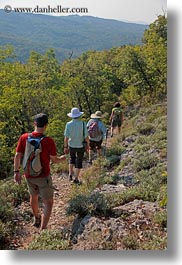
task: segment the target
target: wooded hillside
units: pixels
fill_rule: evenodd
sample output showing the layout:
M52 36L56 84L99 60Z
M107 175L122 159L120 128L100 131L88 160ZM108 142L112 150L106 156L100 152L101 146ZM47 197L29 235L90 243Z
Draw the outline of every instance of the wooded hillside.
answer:
M12 169L12 157L19 134L32 130L32 117L39 112L44 112L48 114L50 121L48 130L48 134L55 138L58 146L58 152L62 153L63 135L63 131L69 110L74 106L78 106L82 112L83 109L85 113L84 119L88 119L91 113L100 110L106 114L106 122L112 108L113 102L119 99L122 101L122 105L128 107L143 101L149 101L154 102L166 96L167 60L167 36L166 17L160 16L149 28L145 33L143 38L144 42L142 46L126 46L101 52L91 51L82 54L79 58L67 60L60 65L57 60L53 50L49 50L43 55L33 51L32 52L27 64L6 62L8 58L12 58L14 54L12 48L4 46L0 48L0 113L1 120L0 127L0 162L1 166L0 173L0 178L7 177Z
M30 55L31 49L42 54L46 52L46 50L52 48L54 51L59 62L63 62L64 60L69 58L71 53L73 58L77 57L87 50L96 50L100 51L114 47L119 47L125 45L134 45L141 44L144 31L148 28L148 25L137 24L133 23L128 23L115 20L98 18L89 16L77 16L58 17L34 14L12 13L7 14L2 10L0 10L0 45L12 44L15 48L16 56L16 60L23 62L26 62Z
M104 123L109 126L108 120L113 104L116 100L121 102L124 113L127 121L125 131L115 146L111 147L110 154L122 153L120 144L130 135L135 136L134 142L128 142L129 147L134 148L137 155L121 162L119 170L128 165L132 167L136 178L140 180L141 185L125 194L122 193L118 200L111 199L110 203L112 206L120 201L124 203L140 197L153 202L157 201L165 206L167 193L166 176L166 152L167 144L166 131L167 127L166 122L167 67L167 18L160 15L157 20L153 22L145 32L143 38L143 45L129 45L100 52L96 51L85 52L79 58L66 60L61 65L57 60L54 50L50 49L42 55L33 50L27 63L13 62L7 60L15 56L12 47L5 46L0 48L0 179L2 179L2 195L0 205L0 213L4 213L0 223L1 236L0 241L2 248L5 246L7 234L13 233L14 222L7 224L7 220L11 220L11 214L13 215L12 205L18 205L27 195L23 187L15 187L7 183L12 182L13 168L13 159L18 138L22 133L33 130L32 118L35 114L41 112L47 113L49 117L49 125L46 133L55 139L58 149L58 153L63 154L63 133L65 124L68 120L67 114L73 106L79 107L84 113L83 119L88 120L91 113L100 110L105 114ZM70 212L72 213L76 210L70 206ZM145 137L149 135L146 142ZM13 191L8 190L10 186ZM112 181L117 182L117 178Z

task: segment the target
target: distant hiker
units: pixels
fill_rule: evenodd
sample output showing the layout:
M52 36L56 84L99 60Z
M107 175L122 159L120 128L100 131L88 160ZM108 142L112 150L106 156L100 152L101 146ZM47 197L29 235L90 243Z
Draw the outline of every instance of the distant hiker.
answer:
M34 131L31 133L26 133L20 136L16 149L16 153L14 159L14 180L19 184L21 184L22 177L19 172L22 156L23 158L24 174L26 179L28 188L30 195L30 204L34 216L34 220L33 225L38 228L42 229L46 229L49 221L52 210L53 202L53 192L52 179L50 173L50 160L54 163L59 163L66 159L65 155L58 157L56 151L56 147L55 143L53 139L49 137L44 135L46 128L48 124L48 118L46 114L40 113L35 116L34 123ZM33 165L33 160L36 156L36 151L34 152L39 146L40 162L42 168L39 173L35 173L37 165ZM39 194L42 199L44 206L42 217L39 212L39 204L38 200ZM31 149L31 145L33 148L30 155L28 153ZM41 140L41 145L39 143Z
M66 124L64 134L65 138L64 139L64 153L66 154L70 153L69 170L69 180L72 181L73 179L73 174L74 176L74 183L76 184L80 184L79 177L80 171L82 167L82 165L85 149L87 152L88 148L88 141L89 141L88 137L88 133L87 129L86 124L85 122L80 120L79 118L81 117L84 112L80 112L79 108L73 107L75 108L72 108L70 113L67 114L72 120ZM86 143L86 147L84 147L84 142ZM75 176L74 173L74 166L75 168Z
M121 129L121 127L123 119L123 115L121 107L121 104L118 102L117 102L114 104L114 108L112 109L112 113L111 113L109 121L111 122L111 137L113 137L114 128L118 127L118 133L120 133Z
M93 150L96 149L99 157L101 154L101 147L103 140L104 139L106 138L106 134L107 130L102 120L101 119L103 118L102 113L101 111L96 111L95 113L91 115L91 119L88 121L87 125L89 136L89 163L92 164L92 160Z

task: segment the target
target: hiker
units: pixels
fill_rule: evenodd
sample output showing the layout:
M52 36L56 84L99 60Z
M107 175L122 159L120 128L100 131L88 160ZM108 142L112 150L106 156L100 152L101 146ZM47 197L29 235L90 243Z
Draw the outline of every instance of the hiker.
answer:
M93 114L91 114L91 119L88 121L87 126L89 134L89 159L88 163L91 164L92 164L92 158L94 149L98 150L97 151L97 155L100 156L101 156L101 146L104 138L105 140L106 138L106 134L107 130L102 120L101 119L103 118L102 113L101 111L97 111Z
M118 102L117 101L114 105L114 108L112 110L109 121L111 122L111 137L113 137L113 133L115 128L118 127L118 132L119 134L121 130L121 126L123 121L123 115L121 107L121 104Z
M64 134L64 153L66 154L70 153L69 170L69 181L72 181L76 184L81 184L79 177L80 171L82 167L82 164L85 150L86 151L88 151L88 146L89 142L88 135L87 127L85 122L80 120L80 118L83 114L85 112L80 112L79 108L73 107L75 108L72 108L70 113L67 114L68 117L72 118L72 120L66 123ZM74 180L73 181L73 176L74 176ZM85 145L84 147L84 143L85 141ZM74 169L75 167L75 171L74 173Z
M33 214L34 218L33 225L41 230L46 229L49 221L52 210L53 202L53 192L52 179L50 173L50 161L54 163L59 163L67 159L66 158L65 155L58 157L56 151L56 147L55 143L53 139L49 137L44 135L48 124L48 117L45 113L40 113L35 116L34 123L34 131L31 133L25 133L20 136L16 149L16 153L14 159L14 180L19 184L21 184L22 177L19 170L21 165L21 158L26 154L28 146L27 142L30 137L33 137L35 141L41 137L42 137L41 144L40 163L41 161L42 170L38 176L31 176L28 172L24 172L30 196L30 204ZM39 194L44 204L44 209L41 217L39 211L39 200L38 202Z

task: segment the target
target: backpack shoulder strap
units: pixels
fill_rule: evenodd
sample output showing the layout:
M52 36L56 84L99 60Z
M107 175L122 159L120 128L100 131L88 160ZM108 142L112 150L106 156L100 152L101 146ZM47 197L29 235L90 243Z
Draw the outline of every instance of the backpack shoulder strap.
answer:
M83 126L83 140L85 137L85 126L84 121L82 122Z
M32 138L36 139L40 139L41 140L46 137L44 134L41 135L37 137L32 135L32 133L28 133L28 138L32 137Z

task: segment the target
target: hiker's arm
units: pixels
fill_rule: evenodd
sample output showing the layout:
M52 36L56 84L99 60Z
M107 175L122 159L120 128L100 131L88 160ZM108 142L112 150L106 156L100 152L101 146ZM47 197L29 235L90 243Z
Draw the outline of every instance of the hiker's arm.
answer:
M14 181L19 184L21 184L21 176L19 171L21 163L21 159L23 154L18 152L16 152L14 159Z
M69 138L67 137L65 137L64 140L64 153L67 154L69 153L68 146L68 142Z
M85 148L85 151L88 152L89 150L89 137L87 136L84 140L87 144Z
M61 157L55 156L50 156L51 161L55 164L58 164L66 160L66 156L64 155L59 156Z
M84 137L84 141L87 142L88 147L89 145L89 139L88 135L85 139Z
M109 120L110 123L111 121L113 116L113 112L112 110Z

